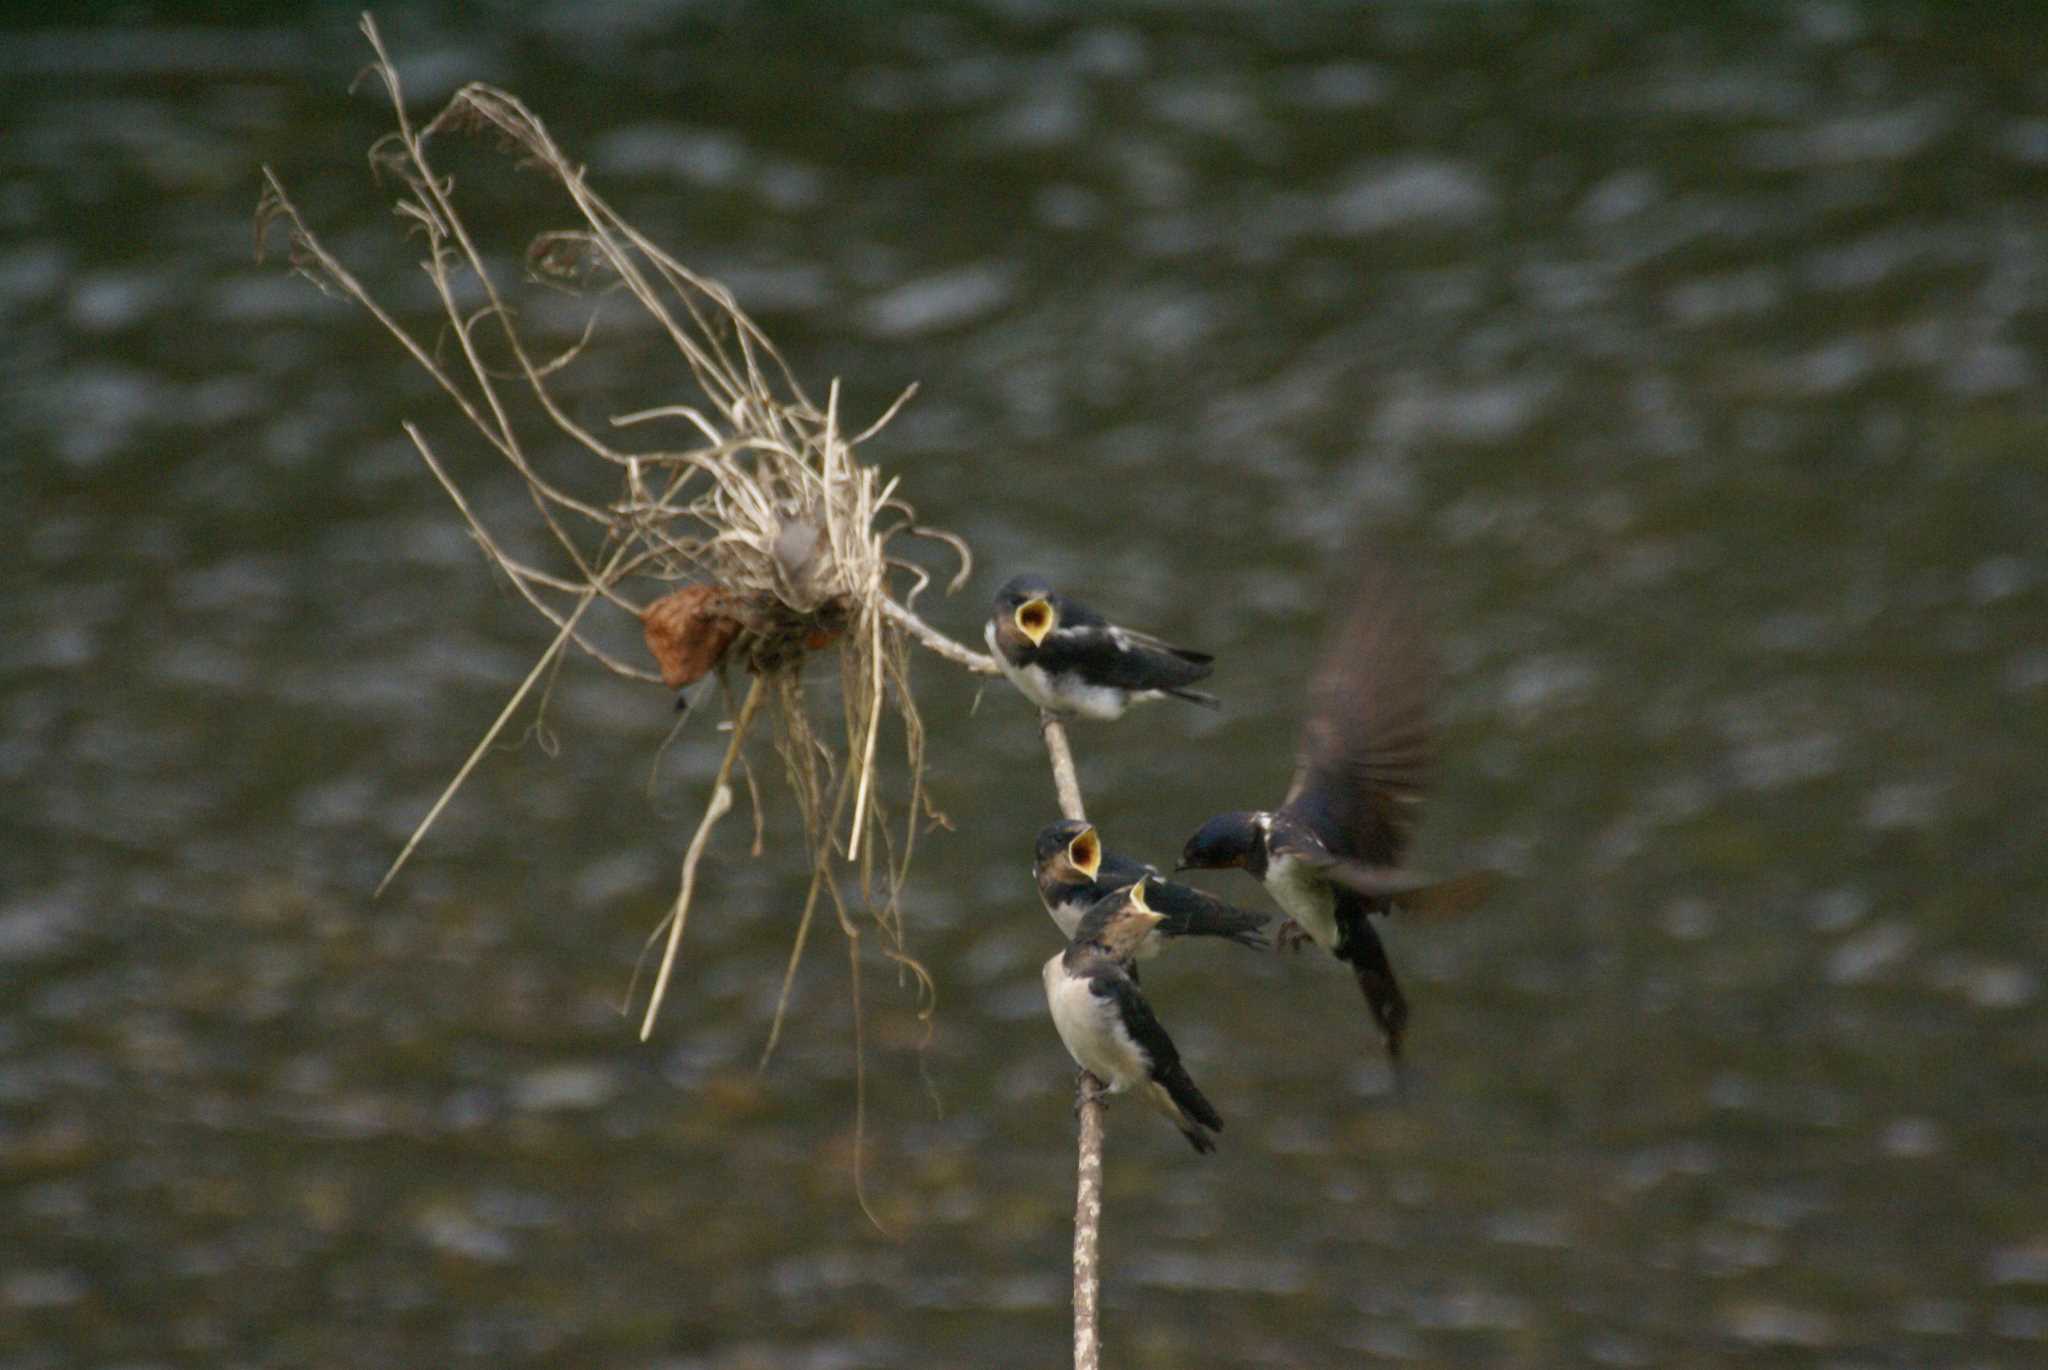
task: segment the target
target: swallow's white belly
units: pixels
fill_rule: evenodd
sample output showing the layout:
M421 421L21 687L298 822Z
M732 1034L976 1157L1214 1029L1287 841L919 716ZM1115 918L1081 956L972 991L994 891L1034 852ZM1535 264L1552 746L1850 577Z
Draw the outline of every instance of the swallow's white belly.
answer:
M1120 1092L1149 1079L1149 1065L1143 1052L1126 1031L1113 1001L1093 994L1086 979L1066 974L1062 955L1054 955L1045 965L1042 976L1055 1029L1076 1062L1105 1083L1112 1092Z
M1130 692L1112 687L1092 684L1071 676L1057 677L1035 663L1019 667L1009 661L997 645L994 620L985 625L984 638L997 664L1021 693L1038 706L1056 713L1100 721L1110 721L1121 717L1130 702L1158 697L1159 691Z
M1088 683L1072 677L1054 677L1036 665L1024 669L1036 677L1040 687L1057 701L1052 707L1061 712L1096 721L1110 721L1120 718L1130 703L1157 698L1159 691L1131 691Z
M1338 929L1336 921L1336 893L1330 883L1301 861L1291 856L1270 856L1264 879L1267 888L1277 904L1323 948L1334 951L1338 941Z

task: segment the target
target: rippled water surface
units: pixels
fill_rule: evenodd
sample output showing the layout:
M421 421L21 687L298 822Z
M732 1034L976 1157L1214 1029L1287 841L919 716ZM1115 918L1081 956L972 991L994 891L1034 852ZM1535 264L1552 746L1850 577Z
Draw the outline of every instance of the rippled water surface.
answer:
M1207 1161L1130 1103L1111 1109L1104 1313L1109 1365L2038 1365L2048 1354L2048 935L2048 407L2048 18L2014 7L1821 3L1744 6L1046 7L388 7L380 16L421 109L477 77L520 91L617 206L698 269L729 282L810 381L868 417L914 380L920 396L869 450L930 519L974 542L977 578L931 617L967 638L1010 570L1045 569L1130 621L1216 651L1224 715L1166 706L1075 735L1092 810L1118 846L1161 860L1209 812L1278 797L1301 679L1351 538L1397 541L1423 581L1448 659L1444 780L1422 840L1427 863L1495 862L1517 877L1480 917L1388 934L1416 1004L1413 1087L1395 1099L1341 967L1199 947L1145 980L1229 1128ZM813 940L775 1064L756 1073L805 884L787 815L754 861L738 818L718 838L667 1017L645 1047L619 1011L721 744L702 730L661 754L668 699L579 665L556 684L544 737L493 753L390 894L369 891L549 635L488 571L398 426L424 423L492 519L518 521L525 497L370 321L250 255L258 164L270 163L364 281L431 337L430 300L361 153L384 123L346 12L238 6L249 28L174 6L134 6L120 25L0 31L0 587L0 1367L539 1364L644 1367L1051 1365L1066 1354L1072 1074L1044 1015L1036 970L1055 942L1023 871L1053 796L1026 708L928 658L917 663L939 808L907 905L913 947L940 985L932 1032L871 944L864 959L868 1222L853 1193L856 1085L846 946L829 924ZM592 416L676 399L678 378L652 349L620 345L577 401ZM547 227L541 180L497 182L496 224Z

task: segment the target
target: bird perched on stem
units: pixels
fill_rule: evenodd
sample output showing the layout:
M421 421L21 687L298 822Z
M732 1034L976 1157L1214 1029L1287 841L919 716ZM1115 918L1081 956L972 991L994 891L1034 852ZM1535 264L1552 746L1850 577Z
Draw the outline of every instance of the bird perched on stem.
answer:
M1138 945L1133 959L1148 959L1157 954L1166 941L1188 936L1220 937L1257 950L1269 945L1261 930L1272 915L1237 908L1197 888L1163 879L1155 866L1105 851L1095 826L1082 820L1060 820L1041 829L1035 843L1034 873L1044 906L1066 937L1074 937L1085 914L1105 897L1148 879L1146 902L1162 919Z
M1187 840L1178 869L1243 868L1260 881L1292 922L1275 935L1279 945L1298 947L1304 935L1350 965L1397 1069L1409 1016L1409 1006L1370 915L1401 910L1432 914L1458 912L1482 899L1498 878L1487 870L1438 881L1401 867L1434 765L1429 705L1435 682L1434 659L1412 603L1382 565L1368 564L1346 615L1312 675L1292 783L1278 810L1231 812L1210 819Z
M1110 1094L1135 1089L1146 1102L1172 1121L1198 1153L1212 1152L1223 1121L1187 1074L1172 1040L1154 1016L1128 966L1138 946L1154 932L1163 917L1147 905L1145 880L1102 899L1083 917L1068 948L1046 961L1042 977L1054 1026L1076 1063L1103 1082Z
M1110 623L1086 606L1057 592L1043 577L1027 574L1012 578L997 593L984 636L1001 669L1028 699L1054 714L1097 720L1118 719L1130 705L1170 695L1212 708L1221 708L1217 698L1187 687L1211 674L1213 658Z

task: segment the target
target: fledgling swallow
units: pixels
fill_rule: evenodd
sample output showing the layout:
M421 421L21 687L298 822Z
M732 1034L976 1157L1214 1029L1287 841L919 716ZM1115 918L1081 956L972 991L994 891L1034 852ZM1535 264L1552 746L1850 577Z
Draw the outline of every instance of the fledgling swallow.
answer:
M1102 899L1082 918L1068 947L1045 962L1042 977L1054 1026L1076 1063L1102 1081L1111 1094L1135 1089L1145 1101L1172 1121L1198 1153L1212 1152L1223 1121L1187 1074L1174 1044L1152 1012L1128 967L1140 944L1154 934L1163 916L1147 906L1145 880Z
M1130 705L1170 695L1212 708L1221 708L1217 698L1187 687L1211 674L1213 658L1113 624L1084 605L1057 592L1043 577L1027 574L1014 577L997 592L984 636L1001 669L1028 699L1054 714L1097 720L1117 720Z
M1164 879L1155 866L1105 851L1095 826L1081 820L1063 820L1048 825L1037 834L1033 872L1045 907L1064 935L1073 938L1085 914L1105 897L1147 879L1147 903L1162 919L1133 952L1134 960L1151 959L1167 941L1186 936L1217 936L1257 950L1269 945L1260 929L1271 920L1271 915L1239 909L1196 888Z
M1369 564L1347 615L1311 677L1307 716L1297 747L1296 771L1278 810L1230 812L1208 820L1186 843L1178 869L1243 868L1260 881L1292 922L1277 934L1279 944L1297 946L1304 934L1351 967L1397 1069L1410 1011L1379 936L1367 918L1399 909L1428 913L1457 912L1482 900L1498 877L1486 870L1440 882L1400 867L1434 766L1434 741L1428 708L1435 676L1433 655L1413 606L1383 567Z

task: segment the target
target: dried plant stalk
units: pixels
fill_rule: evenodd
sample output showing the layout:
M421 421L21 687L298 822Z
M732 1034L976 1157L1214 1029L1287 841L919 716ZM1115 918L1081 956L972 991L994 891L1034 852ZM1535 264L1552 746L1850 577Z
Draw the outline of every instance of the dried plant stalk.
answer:
M1105 1133L1104 1084L1085 1069L1079 1072L1076 1085L1077 1163L1075 1222L1072 1262L1074 1364L1077 1370L1095 1370L1099 1363L1100 1343L1098 1322L1100 1225L1103 1199L1103 1152ZM1041 725L1063 818L1086 821L1076 767L1063 723L1057 715L1043 711Z
M994 661L930 628L913 608L932 577L904 551L919 540L955 558L949 593L967 580L972 556L961 538L920 524L894 483L854 454L912 395L906 390L875 423L850 436L842 425L836 381L821 408L808 397L770 341L722 286L689 270L615 212L518 98L485 84L468 84L423 125L409 115L399 75L372 19L361 23L397 127L370 148L372 171L398 188L397 216L424 245L423 267L440 309L434 346L382 305L320 240L269 167L258 211L258 244L281 225L295 271L365 309L436 382L477 434L525 483L550 567L512 554L417 427L405 429L488 558L556 635L392 865L388 884L539 681L572 649L626 678L660 683L663 675L606 652L588 626L600 611L645 618L649 604L680 584L707 584L737 629L686 639L687 669L663 662L676 680L712 665L754 676L686 858L642 1032L650 1032L669 983L707 840L732 801L729 779L758 710L768 716L805 832L813 878L788 972L793 977L820 894L831 902L854 959L857 1004L860 930L840 883L851 876L891 959L911 973L927 1013L932 982L909 954L899 903L923 813L923 731L908 673L912 641L970 670L995 674ZM678 355L694 392L682 401L615 415L602 432L578 421L559 397L561 384L598 338L596 303L579 339L547 356L523 333L511 290L536 283L628 301ZM479 132L566 199L572 226L543 234L525 248L526 278L513 282L457 211L455 182L434 161L446 139ZM813 726L801 669L809 656L836 650L843 717L835 728ZM908 789L893 794L880 777L879 736L894 717Z

